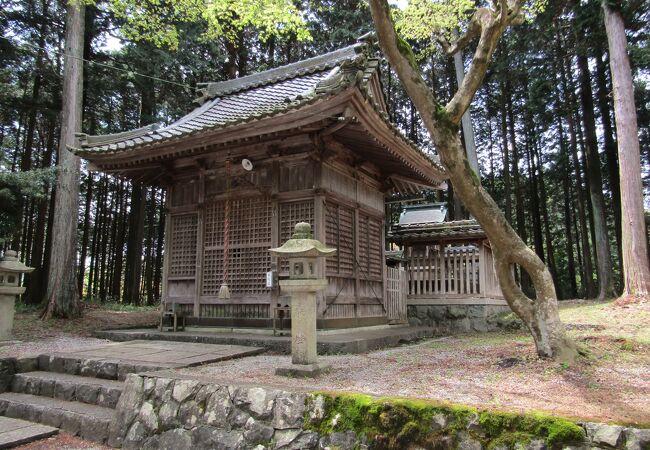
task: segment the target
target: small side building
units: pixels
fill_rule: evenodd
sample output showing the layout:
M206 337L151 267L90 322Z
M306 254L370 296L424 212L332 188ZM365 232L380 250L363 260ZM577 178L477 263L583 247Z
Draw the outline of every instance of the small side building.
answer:
M413 324L423 324L435 326L442 332L463 331L483 331L496 327L499 314L510 310L503 297L493 266L493 258L489 241L479 224L474 220L447 221L447 203L432 203L405 207L397 223L392 225L387 239L394 245L401 248L408 285L407 301L409 322Z
M408 140L389 122L379 74L380 60L363 44L356 44L330 53L237 79L206 84L195 110L167 126L154 125L118 134L99 136L81 135L75 152L90 162L90 169L125 177L139 183L162 186L167 194L164 262L163 303L178 305L191 324L226 326L271 326L273 317L291 301L277 286L277 278L288 275L287 264L271 256L268 250L289 239L297 221L311 223L315 238L339 251L317 270L329 279L329 287L318 297L318 325L322 328L387 324L385 245L385 196L397 194L407 195L426 190L444 188L447 175L439 163ZM223 283L228 285L231 298L218 298Z

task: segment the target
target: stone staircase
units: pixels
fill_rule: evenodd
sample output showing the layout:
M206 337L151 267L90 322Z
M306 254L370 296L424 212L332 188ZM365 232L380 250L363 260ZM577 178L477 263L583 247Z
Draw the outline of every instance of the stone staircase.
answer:
M116 413L116 407L123 391L123 382L128 374L159 371L204 364L261 353L265 349L228 345L151 341L129 341L63 353L45 354L37 357L15 358L0 358L0 418L5 419L5 425L0 424L0 449L2 445L3 432L10 437L31 426L11 419L21 419L47 426L48 432L60 430L99 443L107 443L110 425ZM21 429L14 434L12 429Z
M25 367L28 371L15 373L8 390L0 395L0 415L16 419L21 419L57 428L63 431L97 443L105 443L108 439L109 427L115 413L115 409L123 389L123 380L129 372L134 372L136 368L132 366L123 367L116 361L89 359L81 359L60 354L53 355L41 355ZM159 367L146 367L150 370L157 370Z

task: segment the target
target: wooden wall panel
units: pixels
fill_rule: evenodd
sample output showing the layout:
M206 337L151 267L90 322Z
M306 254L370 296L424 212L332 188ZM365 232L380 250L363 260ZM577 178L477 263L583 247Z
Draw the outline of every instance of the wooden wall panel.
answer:
M280 167L279 190L281 192L297 191L314 188L314 164L310 162L310 163L291 165L284 165Z
M358 182L358 194L357 201L362 205L367 206L376 210L380 211L384 211L384 197L383 193L361 182Z
M177 184L173 186L172 191L172 197L171 206L174 207L191 205L196 203L198 199L199 186L197 182L183 182Z
M350 199L355 200L356 198L356 180L343 174L336 170L327 166L322 166L322 187L331 191L342 195Z

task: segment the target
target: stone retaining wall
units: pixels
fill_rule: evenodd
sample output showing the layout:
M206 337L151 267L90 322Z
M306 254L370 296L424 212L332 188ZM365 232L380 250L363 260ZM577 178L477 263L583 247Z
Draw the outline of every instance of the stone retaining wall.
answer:
M521 415L480 411L471 408L446 406L422 401L375 399L366 396L347 394L310 393L258 386L219 385L204 379L187 377L178 378L173 372L151 374L129 375L110 430L109 445L132 449L310 449L373 449L434 448L444 450L496 450L595 449L646 450L650 448L650 431L595 423L577 424L565 419L534 415Z
M467 305L408 305L408 312L409 324L417 326L433 326L438 334L448 334L468 332L481 332L512 328L514 326L518 326L518 321L508 317L512 310L506 305L490 305L471 304Z

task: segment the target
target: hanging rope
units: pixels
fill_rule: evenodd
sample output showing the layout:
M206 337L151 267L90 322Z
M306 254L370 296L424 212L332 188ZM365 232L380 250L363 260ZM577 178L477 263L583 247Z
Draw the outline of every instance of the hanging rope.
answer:
M230 230L231 191L231 161L229 156L225 163L226 189L226 196L224 212L224 237L223 260L223 281L218 294L219 299L230 299L230 293L228 285L229 267L229 252Z

